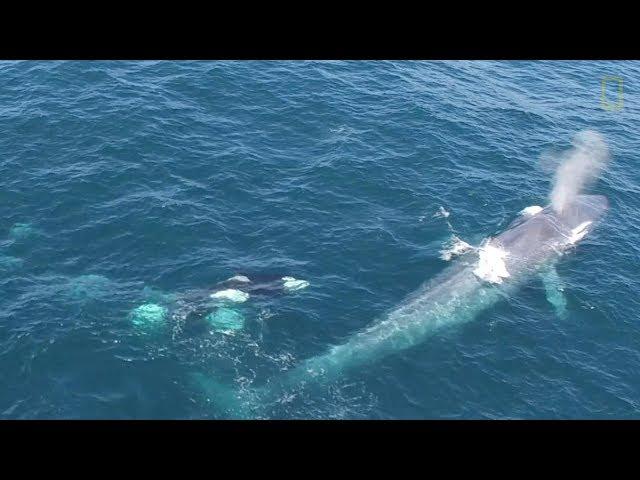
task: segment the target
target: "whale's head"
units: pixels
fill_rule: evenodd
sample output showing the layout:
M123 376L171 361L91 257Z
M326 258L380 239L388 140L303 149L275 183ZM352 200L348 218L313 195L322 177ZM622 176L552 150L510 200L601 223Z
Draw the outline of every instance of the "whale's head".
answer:
M574 198L572 202L566 205L561 212L553 212L562 225L570 231L574 231L582 225L589 224L592 228L596 223L600 221L609 208L609 203L607 197L600 195L579 195Z
M609 204L606 197L599 195L576 195L570 203L566 204L561 212L556 212L551 205L541 210L535 209L530 214L524 215L511 224L509 228L498 236L492 238L490 242L493 247L504 253L503 257L508 272L529 265L539 263L555 253L562 251L576 244L587 236L602 218L608 209Z

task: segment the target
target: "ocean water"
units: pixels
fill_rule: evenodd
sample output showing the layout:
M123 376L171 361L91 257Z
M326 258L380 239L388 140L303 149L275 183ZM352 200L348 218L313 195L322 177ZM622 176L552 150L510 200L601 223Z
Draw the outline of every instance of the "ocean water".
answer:
M611 207L603 223L557 266L568 302L566 318L557 317L536 278L465 325L446 328L417 345L354 368L334 381L284 393L254 416L258 418L638 418L640 411L640 273L639 62L354 61L236 62L40 62L0 62L0 418L210 419L234 417L196 378L209 378L233 391L250 391L286 374L288 370L365 329L457 259L445 260L454 235L472 246L505 227L524 207L548 203L555 153L568 148L577 132L590 128L602 133L611 151L611 163L590 191L608 196ZM307 288L275 295L256 295L231 307L245 319L238 330L189 328L184 313L219 282L239 273L277 278L290 276L310 282ZM131 320L134 309L149 302L167 309L164 320L142 327ZM617 109L618 80L608 79L602 102L603 77L622 78L623 106Z

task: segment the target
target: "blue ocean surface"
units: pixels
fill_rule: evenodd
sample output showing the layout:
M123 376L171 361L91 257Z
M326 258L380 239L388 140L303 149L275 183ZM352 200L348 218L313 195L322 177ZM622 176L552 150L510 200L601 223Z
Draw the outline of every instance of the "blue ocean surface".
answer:
M157 419L278 418L289 419L638 418L640 411L640 212L638 62L564 61L184 61L22 61L0 63L0 419ZM573 136L587 128L605 137L612 161L589 192L608 196L610 208L602 223L556 266L567 298L567 316L559 317L547 300L540 280L534 278L469 322L441 330L417 344L362 363L326 383L309 382L300 388L283 388L268 400L248 400L252 393L268 388L307 359L323 354L374 324L418 287L460 259L443 257L454 236L474 245L504 229L528 205L547 205L555 168L554 155L570 147ZM222 311L209 302L217 284L237 274L272 282L287 276L310 283L307 287L252 295L244 302L226 299ZM240 414L230 404L253 404Z

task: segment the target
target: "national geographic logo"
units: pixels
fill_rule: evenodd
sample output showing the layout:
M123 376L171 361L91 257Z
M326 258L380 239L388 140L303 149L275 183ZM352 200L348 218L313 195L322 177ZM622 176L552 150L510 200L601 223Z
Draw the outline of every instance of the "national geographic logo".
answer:
M613 111L618 111L622 109L624 105L623 88L623 80L621 77L609 76L603 76L601 83L601 105L604 110ZM607 94L608 88L610 97L614 91L617 98L615 102L610 101Z

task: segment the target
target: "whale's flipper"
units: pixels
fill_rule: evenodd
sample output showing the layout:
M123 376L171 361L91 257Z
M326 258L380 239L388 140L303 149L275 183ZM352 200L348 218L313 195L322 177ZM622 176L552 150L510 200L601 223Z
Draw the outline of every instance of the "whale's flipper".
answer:
M566 317L567 311L567 301L564 292L564 285L554 265L550 265L541 270L539 275L544 286L547 300L549 301L560 318Z

